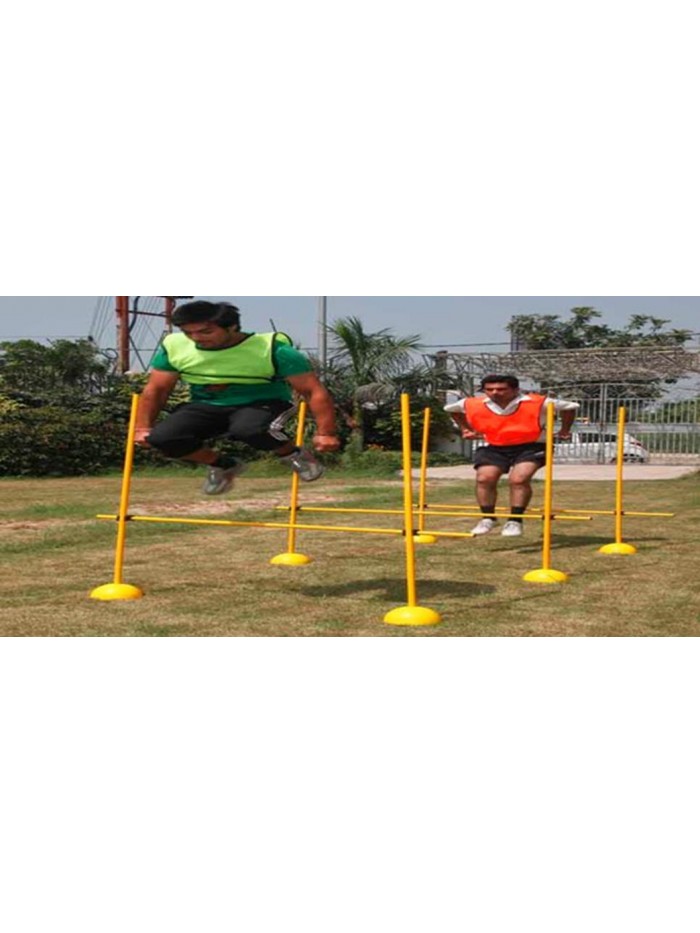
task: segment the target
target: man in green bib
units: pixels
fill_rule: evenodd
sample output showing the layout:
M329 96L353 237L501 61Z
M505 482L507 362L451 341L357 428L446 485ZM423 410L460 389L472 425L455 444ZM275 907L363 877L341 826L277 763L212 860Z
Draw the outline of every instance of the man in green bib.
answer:
M317 480L324 470L311 451L295 446L283 429L295 412L292 390L305 399L317 425L312 446L321 453L339 449L333 400L314 372L308 358L292 346L289 338L281 333L245 333L240 330L240 312L233 304L193 301L176 309L171 320L182 332L166 336L154 357L151 374L140 399L135 438L136 444L155 447L166 456L202 464L209 467L203 489L207 495L219 495L229 490L245 465L234 458L221 455L204 444L211 438L222 437L245 442L255 449L273 452L306 482ZM179 406L164 421L155 422L180 378L190 385L190 402Z

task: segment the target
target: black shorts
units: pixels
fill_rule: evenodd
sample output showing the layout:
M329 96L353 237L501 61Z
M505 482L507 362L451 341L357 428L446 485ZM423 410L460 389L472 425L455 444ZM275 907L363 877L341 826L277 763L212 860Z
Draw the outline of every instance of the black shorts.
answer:
M269 400L241 406L221 406L198 403L186 403L179 406L167 417L155 425L148 438L149 444L167 456L175 458L184 457L201 448L204 442L217 437L226 437L231 440L243 441L253 448L264 451L273 451L288 445L290 440L284 429L287 422L297 411L292 403L282 400Z
M512 466L522 462L533 462L543 467L546 459L546 443L528 443L526 444L501 446L491 445L479 447L476 451L474 458L474 468L477 469L481 466L487 465L496 466L505 474L509 472Z

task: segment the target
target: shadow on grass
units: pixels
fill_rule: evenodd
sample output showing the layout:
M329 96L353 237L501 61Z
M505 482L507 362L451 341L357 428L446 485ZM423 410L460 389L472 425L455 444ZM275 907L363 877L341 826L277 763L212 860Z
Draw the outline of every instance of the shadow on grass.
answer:
M353 581L335 585L300 586L295 588L301 594L312 597L354 597L361 593L374 594L373 599L402 603L406 601L406 578L385 578L371 580ZM417 587L420 602L426 598L471 597L490 594L497 590L493 585L451 581L420 581Z
M614 541L614 534L606 536L576 536L557 538L552 538L551 551L580 547L589 547L594 549ZM489 553L514 552L525 554L532 553L538 553L542 551L542 541L513 548L512 545L490 547ZM641 537L637 535L626 536L622 539L636 544L643 543L667 543L669 539L664 537Z

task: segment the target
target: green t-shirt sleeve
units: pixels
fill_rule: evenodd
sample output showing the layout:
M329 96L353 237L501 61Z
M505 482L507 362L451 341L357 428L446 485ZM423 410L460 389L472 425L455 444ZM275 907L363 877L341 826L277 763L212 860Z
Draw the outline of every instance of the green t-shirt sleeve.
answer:
M155 352L150 369L162 370L172 372L177 372L176 368L170 363L165 347L161 344Z
M313 368L307 356L295 348L286 344L276 342L274 348L274 359L278 375L283 378L298 375L312 371Z

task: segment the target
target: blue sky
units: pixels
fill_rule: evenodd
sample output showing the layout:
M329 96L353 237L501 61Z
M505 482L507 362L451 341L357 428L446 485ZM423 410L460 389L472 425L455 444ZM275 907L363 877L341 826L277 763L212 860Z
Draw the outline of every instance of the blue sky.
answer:
M342 316L355 315L361 319L369 332L389 327L396 334L420 334L426 345L438 346L507 343L508 337L505 327L512 315L534 313L558 314L565 317L573 306L592 305L602 312L601 322L616 328L624 326L634 312L670 319L670 326L700 331L700 297L559 297L555 296L497 297L441 297L414 296L374 297L328 296L328 323ZM28 337L88 336L98 296L18 297L0 297L0 339ZM304 347L313 348L317 343L317 298L293 296L195 296L232 301L241 308L244 328L261 331L270 329L270 317L278 329L287 332Z

